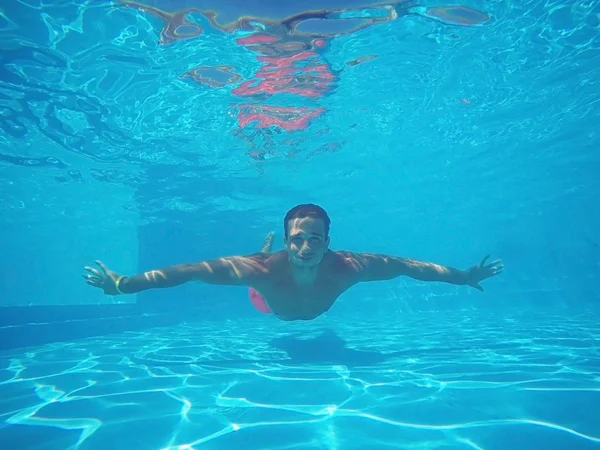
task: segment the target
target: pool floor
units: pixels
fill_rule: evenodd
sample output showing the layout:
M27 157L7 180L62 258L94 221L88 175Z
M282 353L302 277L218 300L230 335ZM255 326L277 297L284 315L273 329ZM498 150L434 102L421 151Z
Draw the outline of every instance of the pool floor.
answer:
M326 318L306 323L285 323L263 316L248 320L186 324L0 353L0 448L5 449L351 449L600 449L600 321L598 315L524 314L445 312L400 315L393 321L387 317L338 321Z

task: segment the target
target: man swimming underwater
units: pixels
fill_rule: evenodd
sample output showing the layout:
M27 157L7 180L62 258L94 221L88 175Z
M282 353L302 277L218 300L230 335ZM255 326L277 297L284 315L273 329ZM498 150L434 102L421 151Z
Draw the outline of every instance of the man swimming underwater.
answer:
M250 287L253 303L264 301L264 312L270 311L281 320L311 320L328 311L339 296L354 285L362 282L387 280L402 276L424 281L434 281L471 286L483 292L480 281L502 273L503 265L500 259L486 265L487 255L479 264L464 271L432 263L393 256L368 253L355 253L347 251L333 251L329 249L329 236L330 220L325 210L315 204L303 204L290 209L284 219L284 238L285 250L270 253L273 234L269 234L260 253L244 256L234 256L188 264L181 264L126 277L109 270L102 262L96 261L101 270L85 267L88 273L83 275L88 284L102 289L106 295L131 294L149 289L171 287L192 281L224 285L244 285Z

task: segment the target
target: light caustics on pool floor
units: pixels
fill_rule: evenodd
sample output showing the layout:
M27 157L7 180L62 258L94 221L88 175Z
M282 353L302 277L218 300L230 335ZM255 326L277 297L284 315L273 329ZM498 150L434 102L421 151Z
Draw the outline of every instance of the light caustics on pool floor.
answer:
M326 319L311 323L281 323L262 317L255 320L186 325L50 345L0 354L0 442L20 443L22 448L65 449L146 448L150 449L231 448L283 449L296 448L346 449L351 448L467 448L480 449L531 448L600 448L600 418L596 411L600 398L600 325L597 317L460 315L428 314L402 317L396 324L377 319L342 324Z

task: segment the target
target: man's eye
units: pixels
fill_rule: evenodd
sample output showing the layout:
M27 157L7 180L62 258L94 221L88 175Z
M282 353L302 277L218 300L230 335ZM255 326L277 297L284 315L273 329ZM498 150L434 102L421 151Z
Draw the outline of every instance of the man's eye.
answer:
M310 241L314 243L317 243L321 241L321 239L317 237L314 237L310 238Z

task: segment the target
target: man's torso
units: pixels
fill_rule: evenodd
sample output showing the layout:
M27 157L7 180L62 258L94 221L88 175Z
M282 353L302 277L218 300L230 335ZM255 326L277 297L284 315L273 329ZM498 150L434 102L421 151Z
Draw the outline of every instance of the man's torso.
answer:
M292 277L287 255L284 251L264 255L264 265L268 272L264 279L252 287L256 289L264 298L272 312L282 320L308 320L313 319L327 311L341 294L355 283L355 277L352 270L345 264L344 259L340 254L330 251L325 256L319 267L317 276L313 283L304 286L296 283Z

